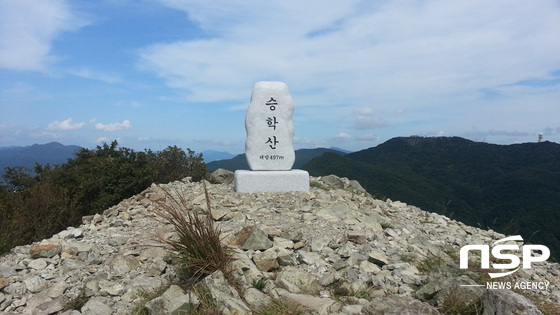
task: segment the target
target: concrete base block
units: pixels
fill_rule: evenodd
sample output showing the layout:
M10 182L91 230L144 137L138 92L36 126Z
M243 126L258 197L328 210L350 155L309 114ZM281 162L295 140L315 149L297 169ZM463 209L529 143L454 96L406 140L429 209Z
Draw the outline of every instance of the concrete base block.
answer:
M237 192L247 193L258 192L281 192L296 191L309 192L309 175L307 171L299 170L277 171L260 171L236 170L234 177L234 190Z

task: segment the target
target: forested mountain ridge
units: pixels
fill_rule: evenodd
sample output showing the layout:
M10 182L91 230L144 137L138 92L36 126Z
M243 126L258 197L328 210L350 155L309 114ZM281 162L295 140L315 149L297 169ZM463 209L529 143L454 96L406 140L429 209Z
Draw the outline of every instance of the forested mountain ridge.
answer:
M22 166L31 169L33 169L36 163L43 165L48 164L55 165L64 164L69 159L73 157L75 153L81 149L81 147L74 145L63 145L57 142L53 142L45 144L36 144L29 146L19 147L21 146L5 147L0 147L0 177L3 173L5 167L11 167Z
M292 169L300 169L311 160L315 157L319 156L327 152L331 152L337 154L346 154L348 151L341 151L341 149L333 148L318 148L314 149L300 149L295 151L295 161ZM245 154L240 154L231 159L215 161L210 162L206 164L208 171L212 172L219 168L222 168L233 172L237 170L248 170L249 168L246 158Z
M446 215L470 225L494 229L505 234L521 234L526 242L547 245L558 260L560 248L560 144L551 142L498 145L472 141L457 137L444 137L428 138L415 136L394 138L376 147L344 155L325 154L312 160L303 168L315 176L333 174L358 180L367 191L380 198L384 197L409 203L426 210Z

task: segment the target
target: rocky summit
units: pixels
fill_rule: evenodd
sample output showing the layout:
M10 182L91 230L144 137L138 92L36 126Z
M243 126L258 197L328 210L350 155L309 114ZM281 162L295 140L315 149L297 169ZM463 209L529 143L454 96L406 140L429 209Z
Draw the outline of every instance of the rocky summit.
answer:
M101 214L83 218L83 225L69 228L38 243L17 247L0 258L0 313L12 314L196 314L211 306L215 313L226 314L462 314L524 314L557 314L560 297L560 272L558 263L536 262L505 277L489 278L487 269L480 268L480 257L471 252L469 269L459 267L460 247L471 244L492 244L506 236L495 232L475 228L398 201L374 199L357 182L335 176L311 177L311 192L260 193L237 193L233 191L232 174L219 169L206 184L209 200L208 204L203 183L186 179L164 185L153 185L142 193L125 200ZM235 260L230 263L231 277L226 277L218 270L192 285L179 280L181 262L172 251L156 240L175 238L173 226L156 214L159 205L172 196L180 196L189 204L188 208L201 214L210 214L222 234L224 244L230 246ZM491 263L510 262L509 258L501 261L492 258Z

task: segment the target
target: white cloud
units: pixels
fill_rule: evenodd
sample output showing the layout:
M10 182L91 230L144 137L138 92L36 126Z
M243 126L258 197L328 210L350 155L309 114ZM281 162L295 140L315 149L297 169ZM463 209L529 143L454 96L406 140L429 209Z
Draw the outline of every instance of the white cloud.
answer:
M95 140L95 143L109 143L113 140L108 139L110 138L104 137L100 137Z
M42 130L44 131L32 132L30 133L30 137L34 139L35 138L41 138L54 139L58 139L62 138L62 135L60 134L46 131Z
M48 124L47 129L48 130L75 130L83 128L86 124L84 122L74 123L72 118L68 118L68 119L58 122L60 121L55 121Z
M307 146L314 145L314 141L309 138L305 137L300 137L294 136L293 140L293 144L301 146Z
M375 111L370 107L364 107L356 110L355 113L354 120L350 128L355 129L362 130L369 129L373 129L387 126L387 122L384 121L377 117Z
M560 12L556 1L531 2L489 1L457 1L389 2L374 4L355 1L310 1L303 5L299 2L269 1L249 4L245 1L227 1L222 6L213 2L161 0L165 5L186 11L190 19L214 37L210 38L155 45L141 51L141 66L164 78L169 86L189 90L189 101L228 101L247 96L245 90L258 80L285 80L296 94L314 93L312 97L298 104L302 106L314 102L326 105L346 102L361 106L387 98L392 101L383 106L392 107L396 101L413 103L409 106L421 107L432 97L445 98L452 94L462 98L475 95L479 89L513 83L529 77L544 77L550 71L560 68L560 42L556 39L560 31Z
M95 129L110 132L133 128L129 120L125 120L121 123L108 123L110 124L96 123L95 125Z
M558 113L558 85L554 83L560 68L560 6L556 0L530 1L485 0L463 1L435 0L413 2L405 1L308 1L304 2L275 0L251 3L242 0L210 2L187 0L160 0L163 4L186 12L189 19L204 31L204 38L156 44L140 50L139 67L157 75L170 87L184 91L186 103L222 102L231 104L246 102L254 82L262 80L279 80L287 83L296 102L299 121L316 121L345 130L375 130L379 139L387 139L397 135L436 134L441 130L452 135L462 134L474 124L481 130L531 130L552 123L550 116L541 113ZM363 146L359 136L343 133L328 141L344 141L351 146Z
M372 134L366 134L364 135L355 137L357 138L355 139L361 142L367 143L374 142L378 141L379 139L378 137Z
M0 146L4 146L15 142L22 133L23 131L22 129L16 126L11 125L3 124L0 123Z
M72 12L65 0L36 1L32 0L18 0L16 1L0 1L0 68L20 70L42 71L57 58L51 54L52 41L62 32L75 30L87 24L85 20L77 18Z
M352 140L355 138L350 135L344 132L341 132L335 136L334 139L339 140L343 140L347 141Z
M85 68L77 69L68 71L71 74L82 78L94 80L98 80L109 84L118 83L122 81L121 77L119 75L112 73L106 73L100 72Z

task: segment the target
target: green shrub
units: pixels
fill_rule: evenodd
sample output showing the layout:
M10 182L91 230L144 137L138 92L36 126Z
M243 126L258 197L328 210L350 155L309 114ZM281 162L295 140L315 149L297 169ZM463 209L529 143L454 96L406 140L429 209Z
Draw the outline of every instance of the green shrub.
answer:
M204 176L206 172L206 166L203 160L202 154L195 154L195 152L187 148L188 155L181 149L176 146L171 146L155 154L149 150L146 152L154 167L157 172L155 183L166 183L181 179L190 176L193 181L200 181Z
M0 185L0 254L8 251L15 246L26 244L46 238L70 226L80 225L83 216L99 213L123 200L141 192L155 182L163 183L191 176L194 181L202 179L205 172L205 165L202 159L202 155L188 149L189 156L181 149L174 146L157 153L149 151L139 152L126 148L119 148L117 141L113 141L110 145L106 143L93 149L81 149L65 164L59 166L37 165L33 171L22 167L5 168L3 177L5 184Z

